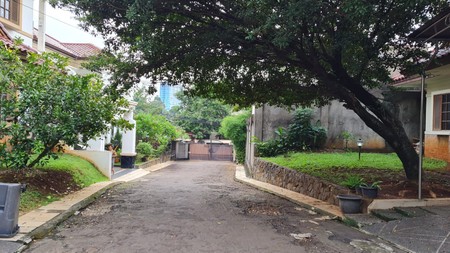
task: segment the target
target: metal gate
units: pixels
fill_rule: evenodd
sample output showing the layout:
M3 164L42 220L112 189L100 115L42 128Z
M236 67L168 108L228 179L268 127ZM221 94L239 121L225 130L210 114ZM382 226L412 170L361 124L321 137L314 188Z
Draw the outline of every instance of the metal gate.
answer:
M228 161L233 161L233 149L231 145L225 144L218 144L214 143L210 144L205 144L193 143L189 145L190 150L189 159L194 160L205 160Z

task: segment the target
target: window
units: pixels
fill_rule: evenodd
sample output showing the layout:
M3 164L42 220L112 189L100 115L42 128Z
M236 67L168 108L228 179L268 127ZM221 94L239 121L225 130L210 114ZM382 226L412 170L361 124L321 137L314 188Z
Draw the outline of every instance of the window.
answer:
M434 116L433 125L433 130L450 130L450 92L449 94L445 94L437 95L434 96L433 115Z
M12 23L19 24L19 8L20 0L0 0L0 17L8 20L12 22Z

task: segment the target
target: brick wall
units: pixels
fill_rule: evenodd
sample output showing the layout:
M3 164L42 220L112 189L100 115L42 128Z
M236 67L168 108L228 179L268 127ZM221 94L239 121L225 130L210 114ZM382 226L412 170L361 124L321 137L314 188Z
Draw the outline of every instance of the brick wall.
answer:
M440 159L445 160L450 163L449 142L449 138L450 136L446 135L436 135L426 134L425 137L425 145L424 143L425 151L425 156L428 157Z

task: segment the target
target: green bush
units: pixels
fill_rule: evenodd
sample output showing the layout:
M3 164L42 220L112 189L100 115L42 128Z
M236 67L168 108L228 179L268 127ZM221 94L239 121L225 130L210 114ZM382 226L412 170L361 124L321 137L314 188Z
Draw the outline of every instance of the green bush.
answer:
M219 128L219 133L222 134L225 138L230 139L233 143L236 153L236 158L239 163L243 163L245 159L245 153L247 132L246 123L247 125L247 120L250 116L250 111L244 111L246 112L235 115L227 116L222 120L220 130Z
M300 151L323 148L326 141L326 130L318 124L314 125L311 124L312 114L313 110L300 108L295 111L293 122L289 126L286 131L282 128L278 128L275 132L277 134L277 138L264 142L256 142L257 151L260 157L271 157L291 151Z
M136 147L137 152L142 155L142 156L146 158L151 157L155 153L153 148L151 144L146 142L142 142L142 140Z

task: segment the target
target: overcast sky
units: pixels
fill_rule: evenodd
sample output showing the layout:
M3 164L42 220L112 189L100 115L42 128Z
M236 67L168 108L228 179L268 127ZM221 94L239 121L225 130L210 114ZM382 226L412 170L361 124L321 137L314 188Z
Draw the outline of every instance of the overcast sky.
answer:
M53 8L47 3L46 11L47 15L46 23L47 25L46 29L46 33L51 36L62 42L66 42L77 43L81 42L84 43L91 43L101 48L103 48L104 43L102 38L100 37L97 38L86 32L85 32L78 26L79 22L75 19L75 15L68 11L60 9ZM38 24L38 17L39 1L34 1L34 27L37 28Z

